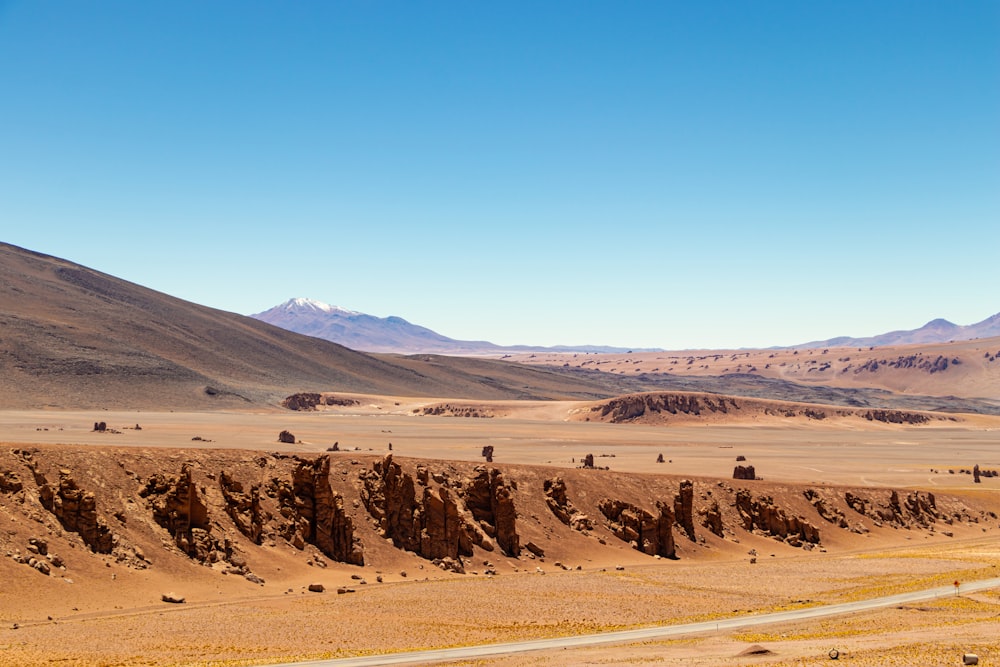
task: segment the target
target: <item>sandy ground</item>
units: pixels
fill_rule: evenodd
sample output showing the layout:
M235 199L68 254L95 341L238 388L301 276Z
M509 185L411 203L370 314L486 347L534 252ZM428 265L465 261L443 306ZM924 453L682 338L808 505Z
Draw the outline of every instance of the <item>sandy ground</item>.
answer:
M984 469L1000 469L1000 418L968 416L960 423L946 422L915 426L893 426L855 420L850 423L714 423L706 425L656 426L568 421L581 404L572 402L492 403L506 415L488 419L413 415L413 410L442 401L361 397L362 406L315 412L218 412L0 411L0 432L8 442L190 448L234 448L305 453L323 452L337 442L339 449L381 453L389 450L408 457L480 462L483 445L494 445L496 462L575 468L588 452L614 471L724 477L731 475L736 455L755 465L758 476L768 480L852 485L977 490L970 476L958 473L977 464ZM277 442L277 433L289 429L299 442L288 446ZM103 421L121 433L93 433L94 421ZM661 453L665 464L653 463Z
M106 584L86 587L54 580L42 587L0 558L0 665L246 665L596 632L661 623L692 621L859 599L1000 574L1000 537L992 525L989 533L970 526L952 538L902 535L806 554L789 548L762 550L758 564L750 565L745 543L698 558L658 562L622 547L614 558L592 559L583 541L561 544L565 562L582 568L566 572L548 560L517 562L497 577L446 573L406 561L410 576L401 578L398 567L383 569L384 583L351 579L358 570L335 565L321 572L294 566L277 550L263 588L202 568L193 576L168 559L143 572L124 571L72 554L74 577ZM479 462L482 445L494 444L497 462L572 468L588 452L615 471L729 477L737 454L746 456L765 480L928 489L976 497L1000 508L1000 480L975 486L962 468L1000 468L1000 422L980 419L955 425L889 426L712 424L665 428L566 421L575 404L493 404L498 416L490 419L418 416L412 412L434 401L367 397L360 406L314 413L280 411L205 413L0 411L0 439L7 443L56 443L137 448L227 448L304 453L321 453L333 444L367 455L393 450L398 456ZM566 651L552 651L458 664L496 665L717 664L744 665L829 665L828 651L836 646L850 665L959 665L962 651L978 652L983 665L1000 662L1000 594L992 591L903 608L746 632ZM183 606L160 603L159 592L180 585L189 599ZM280 446L275 437L286 428L302 442ZM305 587L316 578L325 582L327 593L308 593ZM770 655L738 655L754 643L766 647ZM119 433L92 433L93 422L104 421ZM355 594L336 595L336 586L353 586ZM653 463L660 452L669 462Z

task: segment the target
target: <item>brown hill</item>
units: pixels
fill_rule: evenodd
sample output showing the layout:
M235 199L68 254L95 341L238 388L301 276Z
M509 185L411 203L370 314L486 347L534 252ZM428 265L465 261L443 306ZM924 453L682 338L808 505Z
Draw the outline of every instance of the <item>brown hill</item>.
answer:
M70 262L0 243L0 375L0 401L4 407L164 407L213 408L273 404L295 391L347 391L377 394L487 398L589 398L611 395L599 382L564 377L546 369L534 369L494 360L425 357L411 358L366 355L329 342L289 332L250 318L190 303Z

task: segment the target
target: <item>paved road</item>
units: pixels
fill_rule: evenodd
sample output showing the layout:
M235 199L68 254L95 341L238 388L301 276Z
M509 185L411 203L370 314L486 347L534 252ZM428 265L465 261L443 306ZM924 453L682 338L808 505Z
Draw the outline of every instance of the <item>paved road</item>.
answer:
M575 636L446 649L417 651L366 657L287 663L279 667L366 667L438 662L503 655L551 649L577 648L602 644L634 642L698 633L727 631L760 625L796 621L856 612L956 595L954 587L950 585L925 590L847 603L814 607L774 613L726 618L713 621ZM966 593L1000 587L1000 577L961 584L960 593Z

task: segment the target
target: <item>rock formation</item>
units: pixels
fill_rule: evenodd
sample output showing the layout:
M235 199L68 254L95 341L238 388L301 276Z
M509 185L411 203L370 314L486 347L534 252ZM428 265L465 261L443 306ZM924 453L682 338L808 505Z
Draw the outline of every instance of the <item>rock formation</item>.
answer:
M762 496L755 499L749 490L741 489L736 493L736 506L742 521L744 529L748 531L759 530L776 537L783 538L791 545L797 546L804 542L816 544L820 542L820 534L818 529L801 517L787 515L785 511L774 504L770 496Z
M751 465L736 465L733 474L733 479L742 480L755 480L756 478L755 468Z
M608 527L615 536L628 543L634 548L650 555L657 555L668 558L677 558L672 530L674 519L672 511L666 504L657 502L656 506L657 512L656 516L634 505L619 500L605 499L598 504L598 508L608 520Z
M295 459L299 462L293 472L290 488L287 484L279 486L278 499L282 514L290 520L284 527L282 532L293 545L301 549L306 543L315 545L322 553L339 562L360 565L364 563L363 550L359 540L355 539L353 521L346 515L342 496L333 492L329 481L330 457L324 454L313 460Z
M316 410L318 406L351 406L358 405L359 401L355 399L345 398L311 392L300 392L287 397L281 401L281 405L287 409L295 411L312 411Z
M416 553L426 559L450 559L460 565L462 556L467 557L473 555L472 546L477 538L477 531L465 521L449 489L445 485L435 489L426 486L418 503L416 498L414 481L392 458L392 454L387 454L382 460L374 462L372 470L362 473L361 499L371 516L377 521L379 534L392 540L395 546Z
M673 503L673 511L676 522L688 538L692 541L696 540L693 516L693 495L694 491L693 484L690 480L681 480L679 491L675 497Z
M32 467L38 489L40 501L43 507L54 515L66 531L78 533L86 544L96 553L111 553L114 546L114 537L110 529L98 515L96 508L96 498L94 493L80 489L68 470L59 470L59 485L52 486L37 469Z
M582 467L586 469L594 469L595 467L594 462L594 458L593 454L587 454L584 459Z
M488 536L495 539L502 552L507 556L517 557L520 552L519 536L516 530L516 512L510 486L506 484L502 473L497 469L478 466L474 470L479 474L466 481L464 488L464 499L467 508Z
M222 471L219 476L219 484L225 503L225 511L240 532L256 544L261 544L265 519L260 502L260 489L259 485L253 485L248 493L244 492L243 485L229 476L226 472Z
M547 505L555 516L564 524L580 532L592 530L592 523L588 516L578 511L568 499L564 480L560 476L543 481L543 488Z
M192 465L184 463L177 478L167 478L161 474L154 475L139 492L140 496L147 499L152 510L154 520L171 534L177 547L189 556L200 561L214 561L219 559L217 551L226 552L225 546L218 543L212 536L207 506L201 498L197 487L192 481Z
M935 496L931 493L910 492L901 504L897 490L891 490L887 499L881 502L856 495L850 492L845 492L845 501L854 511L871 519L876 526L891 525L898 527L907 527L915 525L925 527L945 517L940 514L936 506Z
M284 430L279 433L278 441L285 444L295 444L296 440L295 436L287 430Z
M731 397L710 397L680 394L661 394L654 393L633 395L616 398L594 407L592 411L599 411L602 418L610 416L609 422L616 423L631 421L650 413L661 413L695 415L701 415L703 411L723 413L728 413L729 409L739 409L737 402Z
M842 528L849 528L848 523L844 514L841 510L833 506L831 502L823 498L815 489L806 489L803 493L804 497L812 504L821 518Z
M699 511L699 514L702 518L702 526L719 537L724 537L724 529L722 513L717 501L713 501L709 506Z
M0 493L5 493L10 494L19 492L23 489L23 485L18 476L14 471L6 471L0 471Z
M887 423L902 424L921 424L929 422L931 418L926 415L895 410L868 410L863 414L864 418L870 421L878 421Z

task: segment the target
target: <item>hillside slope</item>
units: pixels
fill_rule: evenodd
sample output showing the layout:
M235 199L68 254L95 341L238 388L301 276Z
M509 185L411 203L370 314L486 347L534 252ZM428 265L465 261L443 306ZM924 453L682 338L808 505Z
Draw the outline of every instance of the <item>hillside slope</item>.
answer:
M367 355L323 340L292 333L251 318L190 303L70 262L0 243L0 372L3 376L0 398L4 407L233 407L275 402L292 392L333 390L396 395L439 396L459 395L483 398L540 398L608 396L598 383L562 377L546 369L530 369L499 361L450 360L433 364Z

